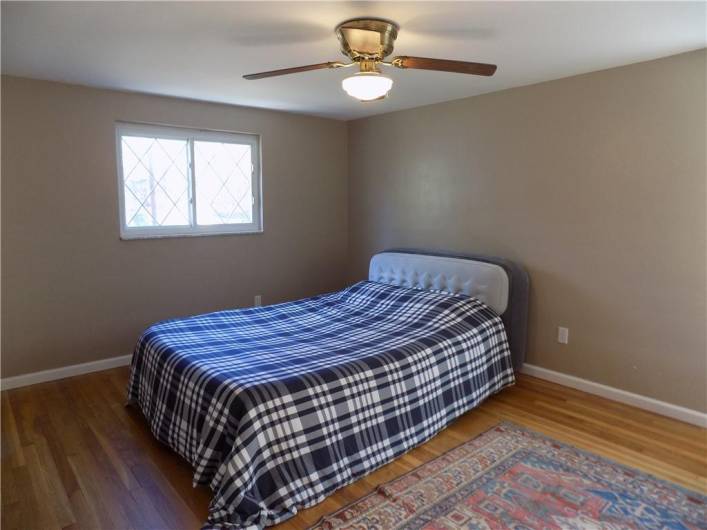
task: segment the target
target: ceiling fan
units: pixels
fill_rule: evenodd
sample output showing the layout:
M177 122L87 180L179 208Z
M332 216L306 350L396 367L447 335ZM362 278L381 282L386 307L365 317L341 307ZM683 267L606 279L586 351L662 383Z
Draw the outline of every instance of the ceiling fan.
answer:
M358 65L358 72L342 81L342 89L353 97L362 101L372 101L385 98L392 87L393 80L381 74L380 65L391 66L403 69L416 69L442 71L485 76L494 75L497 65L473 62L406 56L397 56L386 62L385 58L392 53L399 26L391 21L375 18L356 18L342 22L336 27L335 32L340 42L341 52L349 58L351 62L346 63L334 61L245 75L245 79L251 80L322 69L345 68Z

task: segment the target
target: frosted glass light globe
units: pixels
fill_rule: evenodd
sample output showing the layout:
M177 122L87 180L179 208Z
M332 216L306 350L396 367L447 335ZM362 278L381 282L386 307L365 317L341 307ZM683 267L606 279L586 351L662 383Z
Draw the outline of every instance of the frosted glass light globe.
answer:
M342 89L349 95L361 101L370 101L378 99L385 96L390 90L393 84L393 80L384 76L377 72L360 72L352 76L342 80Z

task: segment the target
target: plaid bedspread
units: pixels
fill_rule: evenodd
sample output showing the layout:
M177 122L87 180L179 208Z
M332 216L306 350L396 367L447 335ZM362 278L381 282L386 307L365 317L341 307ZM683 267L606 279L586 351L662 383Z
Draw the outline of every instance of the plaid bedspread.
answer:
M208 485L214 492L206 528L262 528L285 520L302 508L318 503L335 490L368 473L432 437L454 419L515 380L502 320L477 299L386 285L365 280L339 292L268 307L231 310L162 322L148 328L139 338L132 362L128 398L140 406L155 436L191 463L194 469L194 483Z

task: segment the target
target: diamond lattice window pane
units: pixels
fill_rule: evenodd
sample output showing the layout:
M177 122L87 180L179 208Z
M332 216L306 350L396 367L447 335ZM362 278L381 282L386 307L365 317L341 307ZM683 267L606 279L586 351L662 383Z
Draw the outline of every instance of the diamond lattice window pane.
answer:
M125 218L127 227L182 226L190 225L189 212L188 145L187 140L179 140L130 136L122 136L122 159L124 190Z
M196 202L196 219L198 225L239 224L253 222L252 157L251 146L231 143L194 141L194 151Z

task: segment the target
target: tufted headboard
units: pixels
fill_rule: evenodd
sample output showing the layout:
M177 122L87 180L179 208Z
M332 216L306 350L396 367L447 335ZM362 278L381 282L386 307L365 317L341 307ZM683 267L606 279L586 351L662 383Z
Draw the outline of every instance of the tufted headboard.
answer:
M500 315L506 328L515 370L519 369L524 362L526 349L528 300L529 282L527 272L519 265L506 259L489 256L468 254L462 255L412 249L391 249L375 255L371 259L369 269L369 280L414 288L439 290L455 294L464 294L477 298L485 303Z

